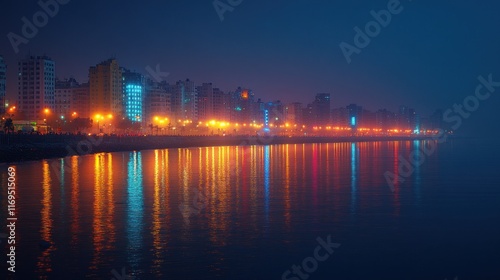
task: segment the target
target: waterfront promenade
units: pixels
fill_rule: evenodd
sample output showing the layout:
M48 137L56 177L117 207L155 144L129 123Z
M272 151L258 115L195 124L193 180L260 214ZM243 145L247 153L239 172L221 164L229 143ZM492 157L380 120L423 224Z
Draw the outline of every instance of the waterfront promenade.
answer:
M105 152L113 152L156 149L219 146L238 146L261 145L288 144L317 143L360 142L418 140L432 139L433 136L334 136L330 137L324 136L305 136L301 137L295 136L258 136L254 135L224 136L122 136L106 135L102 136L92 135L61 135L57 134L41 135L11 134L9 135L0 135L0 162L12 162L64 157L76 155L82 155Z

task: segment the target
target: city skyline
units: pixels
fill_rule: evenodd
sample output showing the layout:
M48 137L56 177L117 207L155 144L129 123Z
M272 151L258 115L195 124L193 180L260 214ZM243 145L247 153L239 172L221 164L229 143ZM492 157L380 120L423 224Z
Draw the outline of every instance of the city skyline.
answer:
M257 96L272 96L274 100L307 104L316 93L331 92L333 102L338 105L361 104L370 109L384 108L396 112L401 104L409 105L426 117L438 109L451 108L476 90L477 77L493 74L493 80L497 80L500 41L490 35L500 23L494 12L499 4L493 2L470 5L466 3L434 3L431 10L425 3L398 1L401 12L392 15L389 23L358 53L352 54L348 63L340 45L345 43L355 47L356 27L366 33L365 26L375 19L374 15L387 8L390 1L365 1L338 3L276 1L272 3L244 1L239 5L223 13L223 21L211 2L190 1L161 3L109 2L88 1L84 3L72 1L61 1L56 14L25 43L19 43L17 54L8 36L0 41L0 52L5 58L9 73L16 68L17 61L29 54L47 54L58 62L59 79L73 77L82 83L89 78L86 67L114 56L129 69L147 75L149 70L170 73L166 80L175 81L189 79L200 83L211 82L226 92L240 86L252 89ZM23 16L32 23L34 14L43 10L39 4L31 3L25 5L20 2L7 2L7 23L0 27L3 34L22 34ZM491 98L462 129L483 130L491 128L485 120L496 118L494 110L499 104L498 98ZM15 98L17 78L9 74L7 82L7 99ZM136 15L139 21L124 15Z
M55 71L54 81L61 81L61 82L73 80L79 84L84 84L88 85L90 82L90 76L89 69L93 69L112 60L119 61L116 57L112 57L94 63L94 66L90 65L87 66L87 77L81 80L72 75L67 76L65 75L60 75L59 72ZM303 99L299 100L287 99L283 100L278 98L270 97L265 101L280 101L285 104L300 103L306 106L309 103L313 103L318 93L312 92L308 92ZM146 74L141 72L127 67L123 67L120 62L120 68L128 72L140 74L147 79L154 81L159 77ZM43 55L35 54L29 54L17 61L21 62L31 57L34 58L47 58L54 62L58 65L59 63L52 58L52 56L44 54ZM17 102L19 91L17 88L13 95L12 90L6 95L6 100L13 104L17 104ZM409 106L414 107L410 104L400 104L392 108L386 106L378 108L374 107L367 107L372 110L385 109L396 112L400 106ZM238 85L234 88L222 87L218 84L216 89L223 88L223 92L232 92L238 88L252 88L251 85L247 86ZM164 82L174 84L177 82L185 80L192 80L188 75L185 79L173 80L166 78L162 78L162 80L156 82ZM352 101L345 104L340 104L332 100L332 107L344 107L353 104L358 104ZM215 84L213 81L195 81L196 85ZM5 72L7 77L11 76L12 75L11 70L7 69ZM16 71L14 75L17 79L19 71ZM436 108L431 112L433 113L441 108ZM260 96L256 97L260 99L264 99ZM4 61L6 59L0 54ZM7 78L7 84L10 78ZM18 66L17 62L14 66ZM305 99L305 103L301 101ZM328 93L332 95L334 93Z
M62 121L78 118L87 118L99 121L107 116L109 120L119 116L134 122L142 123L143 129L160 118L180 119L189 122L221 122L237 124L251 122L264 125L266 130L274 125L306 125L310 127L342 127L361 128L410 129L417 132L423 127L434 130L434 125L440 122L427 117L424 123L414 109L404 105L399 105L399 110L393 113L384 108L373 112L355 104L344 106L332 106L331 93L317 93L313 101L304 106L299 102L282 102L278 100L263 100L254 94L252 90L239 87L234 91L224 92L210 83L198 84L188 79L171 83L167 81L153 80L119 65L117 59L111 58L89 68L89 81L81 84L73 78L60 80L55 73L56 63L49 56L28 56L19 61L19 85L17 102L13 101L7 108L9 115L17 114L18 121L39 120L43 119L43 123L47 123L47 117L60 117Z

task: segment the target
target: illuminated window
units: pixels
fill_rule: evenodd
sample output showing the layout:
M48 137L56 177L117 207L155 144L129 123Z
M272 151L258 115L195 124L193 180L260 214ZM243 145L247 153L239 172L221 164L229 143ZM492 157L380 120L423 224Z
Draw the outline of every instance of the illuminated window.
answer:
M125 108L126 112L126 116L133 122L141 122L143 117L142 106L143 92L143 88L141 85L127 84L125 88L126 100Z

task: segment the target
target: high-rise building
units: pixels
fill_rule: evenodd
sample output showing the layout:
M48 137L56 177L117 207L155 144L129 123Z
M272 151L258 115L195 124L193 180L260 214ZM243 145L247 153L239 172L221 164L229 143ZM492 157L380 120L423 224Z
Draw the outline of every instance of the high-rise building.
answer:
M328 93L320 93L318 94L317 94L313 103L313 109L314 121L315 125L327 125L331 124L330 121L330 117L331 103L330 94Z
M184 81L179 81L171 87L171 91L172 113L179 122L179 120L184 121L188 120L191 121L198 121L198 96L194 82L187 79Z
M56 79L55 94L55 114L60 117L62 116L66 118L72 117L73 118L77 117L82 118L90 118L90 108L89 87L88 83L83 84L79 84L75 79L71 78L70 79L60 80Z
M255 116L254 107L253 105L254 101L254 95L251 89L245 89L238 87L235 92L229 93L230 99L230 112L229 110L230 117L230 121L236 123L247 123L257 119L261 122L261 119Z
M293 125L298 124L296 125L301 125L303 124L302 115L302 103L295 102L288 104L285 108L285 116L286 122Z
M90 101L91 115L98 114L108 115L106 114L120 115L124 115L123 106L123 88L122 73L120 68L116 59L108 59L108 60L89 68L89 81Z
M362 117L360 120L360 121L359 125L364 128L372 128L376 127L376 113L365 109L363 109L362 112Z
M54 112L56 116L64 118L72 114L73 110L73 89L78 87L79 85L75 79L71 78L63 80L56 79L55 84L55 99Z
M381 109L376 112L376 118L377 128L385 130L394 128L394 127L397 123L396 115L393 113L385 109Z
M90 103L90 92L89 83L85 83L81 84L77 87L73 89L72 108L73 112L71 114L76 113L76 116L82 118L91 118Z
M399 111L397 115L397 125L400 129L419 130L420 128L419 117L415 110L414 109L404 105L399 106Z
M332 110L332 122L333 126L338 127L347 127L350 125L348 108L344 107L339 107L341 108L336 108Z
M158 83L151 80L148 80L146 84L146 94L144 102L144 109L145 121L148 125L154 123L154 117L168 118L170 124L173 120L170 105L170 97L169 86L167 82Z
M214 91L212 83L203 83L202 85L197 87L198 97L198 119L201 121L205 121L210 120L214 118Z
M49 112L53 112L55 105L55 62L46 56L29 56L19 62L18 67L19 71L18 76L18 110L23 113L25 118L29 120L40 120L45 118Z
M348 125L352 128L358 128L363 121L363 110L362 106L358 106L355 104L351 104L346 107L348 115Z
M6 105L6 65L4 62L3 56L0 55L0 115L4 115L6 108L5 103Z
M121 70L122 74L123 84L122 86L123 90L123 104L126 117L133 122L142 122L144 119L144 111L143 113L145 90L145 83L144 76L138 73L122 68Z
M269 124L271 124L278 127L285 124L286 119L285 121L284 107L280 100L264 103L264 108L267 112L268 120ZM262 124L262 119L258 120L258 124Z
M229 103L230 99L228 95L218 88L213 88L213 118L217 120L224 121L229 121L230 119L229 115L228 114L230 105Z
M307 106L302 109L302 116L303 124L305 124L307 126L315 126L318 124L315 124L315 117L313 108L313 104L307 104Z

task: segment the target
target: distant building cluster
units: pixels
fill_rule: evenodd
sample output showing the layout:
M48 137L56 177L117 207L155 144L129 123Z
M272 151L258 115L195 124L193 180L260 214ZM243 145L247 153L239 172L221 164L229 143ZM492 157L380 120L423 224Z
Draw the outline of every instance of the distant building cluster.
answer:
M5 114L16 112L18 117L30 122L43 122L50 115L54 115L63 120L82 118L97 120L107 118L125 119L146 129L159 121L170 126L188 123L200 123L255 124L267 129L272 127L330 129L348 128L354 130L365 128L377 128L385 131L396 128L400 130L419 132L423 126L437 126L440 119L439 114L433 118L422 120L415 110L406 106L400 106L398 113L383 109L373 112L355 104L332 109L331 93L318 93L312 102L305 105L295 102L285 104L280 101L264 101L256 97L251 89L239 87L233 91L225 92L211 83L197 84L189 79L170 83L166 81L157 81L120 66L114 57L89 68L88 82L80 83L72 78L62 80L57 78L55 61L46 56L28 56L18 62L18 88L17 101L6 101L6 65L0 55L0 113Z

